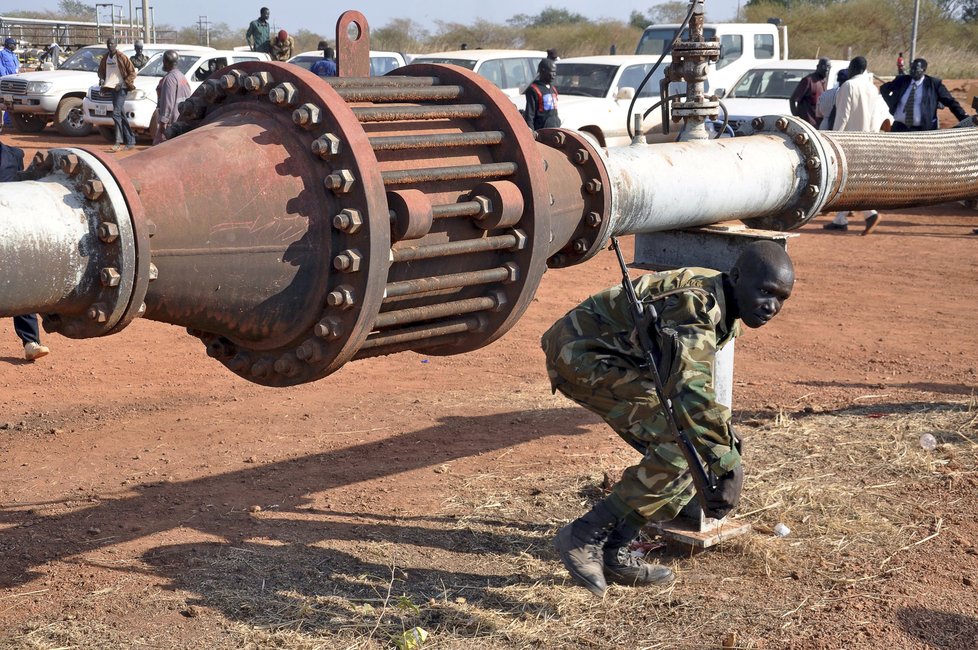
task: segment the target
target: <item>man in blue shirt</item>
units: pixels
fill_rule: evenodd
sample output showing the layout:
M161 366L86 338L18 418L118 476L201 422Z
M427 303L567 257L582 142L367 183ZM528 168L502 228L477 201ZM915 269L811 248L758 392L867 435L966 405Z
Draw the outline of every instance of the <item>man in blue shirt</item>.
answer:
M14 38L8 37L5 40L3 49L0 49L0 76L17 73L19 70L19 59L14 51L17 43ZM0 131L2 131L2 127L10 124L10 117L6 111L0 111L0 118L3 118L0 122Z
M309 70L320 77L334 77L338 76L338 72L337 65L334 59L334 50L324 41L320 41L319 46L323 53L323 59L314 63Z

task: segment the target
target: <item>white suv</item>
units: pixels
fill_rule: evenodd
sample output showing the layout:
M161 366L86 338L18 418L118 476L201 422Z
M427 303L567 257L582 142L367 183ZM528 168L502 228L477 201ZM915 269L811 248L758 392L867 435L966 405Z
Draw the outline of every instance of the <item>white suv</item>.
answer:
M83 120L82 103L88 88L97 81L97 73L100 61L107 51L105 45L93 45L81 48L65 61L58 70L18 73L0 77L0 95L5 109L11 112L15 127L22 132L39 132L52 120L60 133L70 136L84 136L92 132L92 125ZM144 53L151 56L167 49L213 50L205 47L155 43L144 46ZM119 44L118 49L128 56L132 56L134 50L131 44Z
M136 77L134 90L130 91L124 106L130 125L137 136L152 139L155 134L157 125L157 98L156 89L165 73L163 69L163 53L158 53L139 72ZM230 65L247 61L270 60L269 54L246 51L222 51L216 50L200 51L180 49L177 66L185 75L193 92L214 72ZM114 142L113 106L110 92L102 90L97 84L90 87L82 105L83 120L88 124L95 126L106 140Z
M370 50L370 76L382 76L395 69L405 65L405 60L403 55L397 52L376 51ZM309 70L315 63L323 58L321 49L299 53L291 58L287 62Z
M474 71L489 80L506 94L519 109L525 108L525 99L521 96L527 87L535 79L539 63L546 56L546 52L529 50L478 50L460 50L420 55L412 59L411 64L431 63L456 65Z

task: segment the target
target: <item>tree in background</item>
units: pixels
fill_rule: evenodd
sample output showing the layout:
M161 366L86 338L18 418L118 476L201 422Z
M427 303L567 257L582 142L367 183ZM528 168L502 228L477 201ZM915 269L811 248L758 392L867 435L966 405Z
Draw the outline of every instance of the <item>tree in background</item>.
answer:
M431 38L431 33L409 18L399 18L392 20L382 27L371 30L371 43L375 45L374 49L381 50L413 53L424 51L425 45Z
M85 21L94 21L96 16L94 5L80 0L60 0L59 5L59 13L61 18Z
M682 23L689 9L689 3L682 0L674 0L672 1L658 4L650 8L647 13L640 12L636 10L632 11L629 18L629 24L638 29L643 29L647 26L653 24Z
M570 12L565 9L560 9L549 6L535 16L531 16L524 14L518 14L507 20L507 24L519 28L551 27L555 26L576 24L589 21L586 17L580 14Z

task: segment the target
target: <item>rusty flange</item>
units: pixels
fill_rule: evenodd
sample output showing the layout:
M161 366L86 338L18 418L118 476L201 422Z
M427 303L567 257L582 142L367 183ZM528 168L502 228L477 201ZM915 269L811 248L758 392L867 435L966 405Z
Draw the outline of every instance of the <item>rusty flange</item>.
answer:
M311 301L322 306L316 313L290 314L300 326L286 343L277 340L274 348L267 348L255 342L194 331L205 342L209 353L234 371L258 383L277 386L299 384L328 375L350 360L370 332L370 327L380 308L389 260L390 243L388 209L376 160L364 131L344 100L316 75L295 66L280 63L246 62L224 70L216 79L226 91L199 89L189 101L194 102L184 122L191 129L225 119L232 120L244 110L272 116L280 125L272 138L298 138L309 156L308 164L318 168L318 181L311 188L308 180L304 191L313 193L321 209L306 234L317 233L327 239L312 245L325 245L325 254L320 256L320 285L312 290L319 296Z
M563 153L579 170L581 195L584 200L584 207L581 219L567 245L548 260L548 267L559 268L576 265L591 258L601 250L607 238L611 223L607 217L611 209L611 182L605 165L600 163L600 154L589 139L579 132L565 129L543 129L537 132L540 142Z
M91 152L78 149L55 149L50 151L52 162L49 173L63 173L69 178L84 206L92 235L88 242L90 258L99 267L97 274L92 275L94 285L80 288L88 297L88 304L82 314L46 314L43 318L44 329L49 332L57 332L69 338L87 338L106 335L119 331L146 310L143 301L150 274L150 254L147 229L137 230L123 190L135 197L136 191L130 186L120 187L107 166ZM141 207L136 197L133 205L142 219Z

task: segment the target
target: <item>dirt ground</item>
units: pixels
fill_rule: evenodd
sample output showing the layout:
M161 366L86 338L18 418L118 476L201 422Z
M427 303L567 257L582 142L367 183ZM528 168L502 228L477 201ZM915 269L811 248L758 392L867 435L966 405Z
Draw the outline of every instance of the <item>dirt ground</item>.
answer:
M419 626L430 634L424 648L520 647L978 648L978 526L974 517L978 485L977 407L978 212L948 203L932 208L887 212L873 236L830 233L811 223L789 245L797 270L796 292L776 321L737 342L735 418L747 436L748 485L740 516L755 525L752 536L700 554L670 545L651 554L677 569L679 581L664 592L613 587L601 602L570 582L549 543L554 532L600 494L602 480L634 462L636 455L593 416L549 391L538 339L549 324L586 296L619 280L612 253L605 253L583 266L548 272L527 315L501 341L469 355L441 358L407 353L352 363L324 381L291 389L266 389L243 381L206 356L200 343L172 325L138 321L114 338L78 341L48 335L51 356L25 364L8 318L0 329L0 539L0 646L16 648L292 648L393 647L405 631ZM98 137L63 142L50 130L35 136L4 136L6 142L33 150L50 146L106 147ZM929 431L939 442L933 453L920 448L917 437ZM793 529L784 540L770 534L777 521Z

